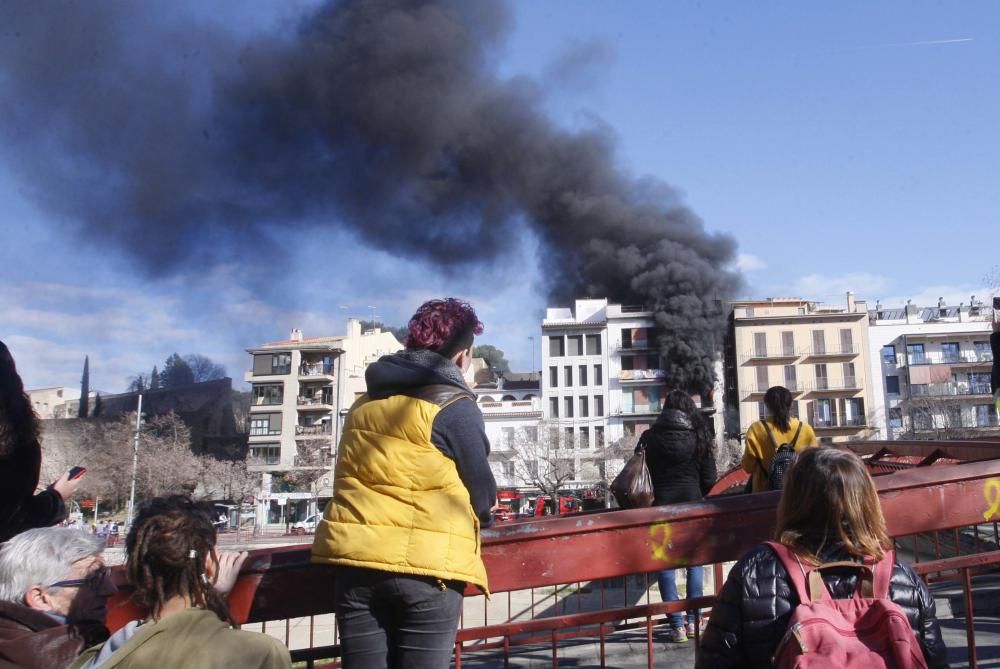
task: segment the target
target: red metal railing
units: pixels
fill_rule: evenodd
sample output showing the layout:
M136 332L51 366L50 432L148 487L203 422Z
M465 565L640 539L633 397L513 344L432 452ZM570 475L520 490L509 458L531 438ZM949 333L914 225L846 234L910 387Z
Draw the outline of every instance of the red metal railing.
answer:
M657 571L694 565L713 565L713 578L706 577L706 591L720 588L724 576L722 564L735 559L772 534L778 492L749 495L728 495L682 505L556 517L506 524L483 532L483 552L494 596L490 601L470 590L456 644L456 667L471 653L499 653L507 661L520 645L548 644L554 667L566 640L587 637L597 643L600 666L605 666L606 643L615 636L645 632L648 667L654 664L654 630L669 612L711 606L714 596L665 603L648 593ZM967 442L879 442L849 444L852 449L872 459L873 468L892 463L893 473L875 478L890 531L901 551L911 554L916 571L932 580L953 579L963 583L970 667L976 667L974 613L970 586L972 573L995 567L1000 561L1000 543L995 518L1000 521L1000 442L971 441ZM307 545L254 551L230 599L235 619L281 637L293 647L293 659L307 662L330 661L340 655L332 611L335 569L310 565ZM115 627L138 614L121 606L112 609L111 624Z

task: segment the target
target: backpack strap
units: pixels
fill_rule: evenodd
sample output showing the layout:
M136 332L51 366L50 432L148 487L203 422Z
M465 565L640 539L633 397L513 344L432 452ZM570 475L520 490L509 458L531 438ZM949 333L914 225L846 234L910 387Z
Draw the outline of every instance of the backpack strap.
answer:
M802 427L802 423L800 420L792 441L790 442L790 446L794 449ZM773 436L772 439L773 442Z
M861 570L859 585L855 592L855 597L884 599L888 598L888 591L894 559L894 551L888 551L882 561L876 563L869 557L862 563L850 561L839 561L826 563L813 567L804 565L790 548L778 542L768 541L766 543L781 561L798 596L800 603L814 602L833 599L822 577L822 570L830 568L849 568Z
M776 453L777 452L778 446L772 431L766 420L761 419L761 422L764 426L768 437Z
M895 551L890 549L885 552L882 560L872 565L873 575L873 597L879 599L889 599L889 589L893 570L895 563Z
M801 603L813 601L806 582L807 577L804 567L789 547L775 541L769 541L765 542L776 555L788 574L789 580Z

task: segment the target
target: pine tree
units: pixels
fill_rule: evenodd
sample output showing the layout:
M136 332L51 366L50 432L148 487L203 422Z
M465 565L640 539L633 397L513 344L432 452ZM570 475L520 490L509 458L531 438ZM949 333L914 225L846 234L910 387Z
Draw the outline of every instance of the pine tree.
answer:
M92 416L96 417L101 415L103 410L103 404L101 396L99 392L96 394L95 401Z
M159 374L160 387L165 388L173 388L194 383L194 375L188 363L180 356L176 352L166 359L164 370Z
M156 365L154 365L150 378L149 389L152 390L158 390L160 387L160 379L158 370Z
M81 383L81 392L79 404L78 417L85 418L89 416L89 355L85 357L85 363Z

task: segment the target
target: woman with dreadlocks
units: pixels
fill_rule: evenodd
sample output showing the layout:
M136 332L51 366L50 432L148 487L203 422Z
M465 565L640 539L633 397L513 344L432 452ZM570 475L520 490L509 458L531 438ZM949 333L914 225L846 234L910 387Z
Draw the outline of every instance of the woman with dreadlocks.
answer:
M246 553L219 553L216 549L216 532L206 507L180 495L152 499L141 509L126 539L126 575L134 590L133 600L148 612L148 618L131 622L114 634L105 644L89 649L72 665L72 669L137 669L151 667L162 669L283 669L291 667L289 652L280 642L266 635L233 629L233 623L225 596L233 587Z

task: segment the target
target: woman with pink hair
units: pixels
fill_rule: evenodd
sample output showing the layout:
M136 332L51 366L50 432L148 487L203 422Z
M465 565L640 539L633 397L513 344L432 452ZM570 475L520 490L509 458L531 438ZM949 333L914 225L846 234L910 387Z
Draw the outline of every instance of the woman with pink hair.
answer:
M337 566L335 603L345 668L448 668L465 590L471 584L487 592L487 577L480 553L479 528L491 524L491 510L496 498L496 485L487 460L490 449L481 412L462 374L471 364L473 339L484 330L470 304L454 298L430 300L420 307L409 322L405 351L383 357L366 370L367 393L357 400L346 417L335 470L334 495L318 525L312 551L312 562Z

